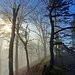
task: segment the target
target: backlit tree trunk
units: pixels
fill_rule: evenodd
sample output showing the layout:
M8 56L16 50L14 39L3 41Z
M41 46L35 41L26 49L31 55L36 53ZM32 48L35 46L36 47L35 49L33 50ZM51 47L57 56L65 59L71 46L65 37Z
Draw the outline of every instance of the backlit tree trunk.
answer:
M18 44L19 40L18 40L19 28L19 24L17 24L16 35L16 45L15 58L15 74L18 75Z
M3 75L1 74L2 72L2 71L1 64L2 66L1 61L1 53L2 45L3 39L1 39L0 42L0 75Z
M15 8L13 8L13 20L12 29L10 41L9 50L9 75L13 75L13 48L15 35L15 29L16 21Z

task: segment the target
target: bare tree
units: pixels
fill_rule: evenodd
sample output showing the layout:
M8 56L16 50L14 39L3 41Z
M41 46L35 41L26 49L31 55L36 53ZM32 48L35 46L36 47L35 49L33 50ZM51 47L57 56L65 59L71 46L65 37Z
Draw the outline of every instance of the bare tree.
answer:
M23 43L26 54L27 64L27 70L31 69L30 68L29 66L29 62L28 51L27 47L29 40L29 32L31 31L28 31L28 23L26 27L23 31L26 32L24 34L24 38L21 38L22 34L20 37L20 34L18 34L21 41Z
M31 7L32 4L30 2L31 2L30 0L18 0L17 2L16 0L13 1L12 0L7 0L6 1L4 0L3 1L1 0L0 6L3 8L4 11L1 10L5 16L7 16L8 19L12 22L12 32L11 32L10 45L9 45L9 75L13 75L13 45L14 45L14 38L15 38L15 27L18 27L17 24L20 25L17 23L18 16L20 17L20 20L19 21L21 20L22 23L25 20L25 17L30 14L32 11L35 10L38 5L40 3L40 1L37 1L37 4L35 6ZM18 64L18 39L16 39L16 51L17 53L16 53L16 59L15 60L17 59L17 61L15 61L16 62L16 64ZM16 68L15 69L17 69L18 68L18 65L16 65ZM18 30L16 31L19 32ZM22 11L20 11L22 9ZM19 15L20 13L21 15ZM27 9L30 8L30 9ZM26 12L26 11L28 11ZM18 36L17 37L18 38ZM11 2L12 2L12 3ZM30 4L29 4L30 3ZM17 28L18 29L18 28Z
M30 30L33 32L37 34L40 39L39 42L40 40L43 46L44 56L45 59L47 55L47 50L46 45L47 47L48 40L50 33L49 35L48 29L50 29L49 26L50 28L48 21L49 20L45 21L46 17L44 16L46 11L41 9L43 9L41 6L39 10L36 10L32 13L36 14L34 16L30 16L32 22L36 27L37 31Z
M54 54L53 50L54 44L54 37L55 33L57 33L63 30L71 28L72 27L63 28L55 32L54 33L55 27L54 29L55 24L54 26L54 20L53 19L54 17L63 16L63 17L68 16L73 16L75 14L70 14L68 11L69 5L72 4L72 1L67 1L69 2L65 1L59 0L54 1L56 0L51 1L49 0L49 4L47 8L49 11L49 17L51 25L51 31L50 44L50 58L51 56L50 63L50 67L53 68L54 64ZM56 12L56 14L55 14L52 12L56 9L57 9ZM59 10L60 13L58 13Z

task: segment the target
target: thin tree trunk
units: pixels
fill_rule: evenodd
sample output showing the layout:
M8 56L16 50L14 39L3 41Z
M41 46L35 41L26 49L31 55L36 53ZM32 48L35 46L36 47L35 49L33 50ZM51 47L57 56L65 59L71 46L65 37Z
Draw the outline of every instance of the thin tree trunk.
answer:
M43 30L42 25L43 24L39 24L41 25L42 34L43 38L43 42L44 54L44 58L46 58L46 53L47 55L46 50L46 42L45 31L45 26Z
M0 75L1 75L1 48L0 50Z
M44 57L45 59L47 54L46 47L46 40L45 35L43 41L44 39L43 47L44 45Z
M15 35L15 31L16 19L15 12L15 8L13 8L13 20L12 31L10 40L9 51L9 75L13 75L13 48Z
M28 54L27 45L27 38L25 42L19 35L19 37L20 39L24 45L24 50L25 48L26 53L27 65L27 70L29 70L30 69L29 64L29 60L28 56L29 58ZM26 35L25 37L27 37Z
M2 65L1 62L1 51L3 40L2 38L0 41L1 41L0 44L0 75L2 75L2 73L1 70L2 72L1 65Z
M39 38L38 40L38 47L37 54L39 60L40 58L40 54L39 43Z
M25 45L26 56L27 62L27 70L31 69L30 68L29 65L29 61L28 54L27 45Z
M16 45L15 58L15 74L18 75L18 39L19 29L19 25L17 25L17 29L16 38Z

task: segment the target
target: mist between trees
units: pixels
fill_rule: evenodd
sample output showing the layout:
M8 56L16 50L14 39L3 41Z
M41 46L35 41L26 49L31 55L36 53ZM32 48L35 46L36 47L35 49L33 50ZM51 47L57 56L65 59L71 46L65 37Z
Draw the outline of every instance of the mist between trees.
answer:
M71 7L75 6L74 3L75 2L71 0L65 1L67 0L0 0L0 22L1 20L0 25L0 75L14 75L14 71L16 75L18 75L18 70L26 66L27 70L31 69L30 68L31 63L32 63L37 60L40 62L41 59L45 58L49 55L50 56L50 60L49 65L50 69L54 67L54 54L57 54L57 50L63 47L59 46L62 44L63 45L67 48L73 49L69 51L74 51L74 47L73 47L75 43L74 41L75 35L74 36L75 30L74 32L75 24L74 25L75 18L75 14L74 12L70 12L70 10L71 10L75 11Z

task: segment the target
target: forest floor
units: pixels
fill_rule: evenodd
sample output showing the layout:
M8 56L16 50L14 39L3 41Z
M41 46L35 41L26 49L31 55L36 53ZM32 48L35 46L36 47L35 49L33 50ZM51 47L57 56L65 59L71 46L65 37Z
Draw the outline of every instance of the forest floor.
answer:
M42 60L38 60L34 61L34 62L30 64L30 69L31 70L27 71L27 67L26 66L20 69L19 68L19 72L18 75L36 75L38 70L39 70L40 65Z
M48 64L49 56L47 57L47 59L44 61L44 59L37 60L30 64L30 70L29 71L27 71L27 67L23 67L23 68L19 69L18 73L19 72L18 75L38 75L39 72L43 70L43 66L45 63ZM43 61L44 61L44 62ZM43 62L43 63L42 62Z
M66 68L69 75L75 75L75 53L70 53L65 51L65 52L62 53L61 56L57 56L56 63L57 65L62 67L64 70ZM61 59L62 59L62 60L61 61Z
M25 67L20 69L19 71L19 75L42 75L42 72L44 67L42 67L46 64L47 66L49 63L49 59L51 58L47 57L44 61L44 59L41 61L35 61L32 65L32 66L28 72L25 68L27 67ZM64 71L59 68L60 70L59 69L58 72L64 73L66 72L62 72L60 71ZM54 75L61 75L59 74L51 74ZM57 71L57 70L56 71L52 71L55 72ZM64 74L60 74L63 75L64 75ZM57 69L57 67L55 68ZM67 74L65 74L65 75L66 75Z
M71 69L72 70L67 72L68 73L68 75L75 75L75 55L71 55L70 53L64 52L64 53L62 53L62 62L61 62L61 58L58 56L56 60L57 60L57 63L56 64L59 67L59 64L61 66L63 64L63 67L67 67L69 69L73 67L73 69ZM29 71L26 70L26 67L22 68L19 70L19 75L42 75L42 74L38 74L42 72L43 69L43 66L44 64L49 64L48 62L49 62L49 58L46 59L45 61L42 60L42 61L36 61L33 64L31 64L31 67ZM42 63L42 62L44 62ZM73 66L74 66L74 67Z
M28 72L26 68L26 67L19 69L19 74L17 75L37 75L37 71L39 70L39 65L41 64L37 64L33 66L33 68L32 66Z
M36 65L34 65L34 66L30 68L31 69L24 74L26 75L37 75L37 71L38 72L40 67L40 63Z

